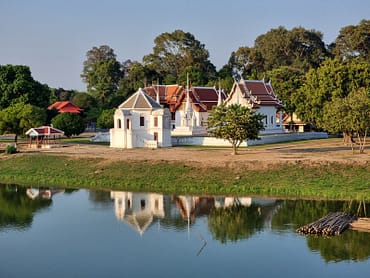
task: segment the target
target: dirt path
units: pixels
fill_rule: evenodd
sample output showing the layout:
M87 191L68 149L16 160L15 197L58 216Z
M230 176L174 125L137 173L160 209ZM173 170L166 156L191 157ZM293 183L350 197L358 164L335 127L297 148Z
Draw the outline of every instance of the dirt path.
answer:
M304 141L296 143L290 143L244 148L240 148L237 155L231 155L231 148L189 147L178 147L154 149L117 149L106 146L74 144L68 144L61 148L45 149L36 151L70 156L77 158L85 157L98 158L102 158L104 163L108 163L121 160L136 161L176 161L194 165L201 167L221 166L226 167L240 167L242 164L244 169L250 169L267 168L287 163L320 164L326 164L332 162L366 165L370 165L370 151L364 154L358 154L358 149L354 154L349 146L344 146L341 139L331 139L327 140L320 140ZM26 154L34 151L22 147L22 152Z

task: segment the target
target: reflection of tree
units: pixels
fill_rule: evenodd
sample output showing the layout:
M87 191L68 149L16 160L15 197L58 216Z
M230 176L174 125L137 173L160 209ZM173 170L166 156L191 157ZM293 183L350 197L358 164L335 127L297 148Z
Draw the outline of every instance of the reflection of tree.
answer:
M290 229L294 230L299 227L317 220L322 217L326 215L330 212L342 211L347 212L352 214L356 214L359 204L358 202L344 201L313 200L286 200L281 203L281 207L278 211L274 216L272 220L272 229L277 230L281 230ZM370 208L368 203L366 210L367 209L368 212ZM286 225L288 224L294 224L292 225Z
M89 190L89 200L94 203L94 204L103 208L104 207L110 208L112 203L111 197L110 195L110 191L96 190Z
M80 189L67 188L65 190L64 188L64 193L67 194L71 194L75 192L78 192L79 190Z
M306 200L285 200L278 211L273 217L271 226L273 230L282 230L289 229L294 230L299 227L312 222L326 215L330 212L340 211L344 211L352 214L356 214L360 206L360 202L350 201ZM364 233L348 230L338 236L329 238L316 236L307 236L307 244L310 250L315 251L319 251L325 261L356 260L366 260L370 255L370 233ZM369 211L370 204L366 204L365 211Z
M307 244L310 250L315 251L319 251L322 257L326 262L335 261L349 260L360 261L364 261L370 257L370 233L349 230L339 236L329 238L321 237L313 237L311 236L307 237Z
M50 206L52 201L49 199L37 198L33 200L28 197L26 193L26 188L19 187L11 189L7 186L3 185L0 185L0 229L10 227L23 228L28 227L32 223L33 215L37 210Z
M228 207L213 209L210 213L208 217L208 222L209 228L211 232L215 239L219 240L223 243L225 243L229 240L230 241L236 241L242 239L246 239L250 237L257 232L262 230L264 223L264 219L261 214L260 207L253 205L249 207L238 205Z

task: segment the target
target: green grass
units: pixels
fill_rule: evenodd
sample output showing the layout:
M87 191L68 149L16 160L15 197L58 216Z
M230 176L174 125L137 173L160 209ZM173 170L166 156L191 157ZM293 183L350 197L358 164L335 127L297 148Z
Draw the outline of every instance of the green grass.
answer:
M139 162L116 162L109 164L101 159L73 159L68 157L35 153L24 155L20 154L0 156L0 183L33 186L48 186L68 188L80 188L133 191L145 191L178 194L246 194L301 198L355 199L362 200L370 200L370 166L331 164L317 166L285 165L281 168L258 171L242 170L234 171L228 168L213 167L207 168L198 168L181 163L165 162L153 163L149 161Z

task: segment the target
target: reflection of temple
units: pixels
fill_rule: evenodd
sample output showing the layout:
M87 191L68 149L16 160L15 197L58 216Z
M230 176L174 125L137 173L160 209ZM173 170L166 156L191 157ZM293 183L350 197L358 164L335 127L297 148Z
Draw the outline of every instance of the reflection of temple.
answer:
M210 210L215 207L215 201L213 197L186 196L174 196L173 199L174 200L179 211L183 219L189 221L189 223L191 223L195 221L196 217L209 214Z
M46 188L31 188L33 187L29 188L26 191L27 196L32 199L40 198L47 199L51 199L54 194L65 191L60 189Z
M189 225L195 222L196 218L207 215L214 209L218 209L236 206L250 207L254 207L263 218L266 225L270 225L270 221L278 206L275 200L271 199L244 197L225 197L203 196L186 196L182 195L172 196L166 196L154 193L142 193L118 191L111 191L111 197L114 201L114 206L116 218L120 221L124 221L136 230L142 235L157 219L163 219L160 223L179 225L177 215L181 217Z
M164 217L164 196L160 194L150 193L122 192L124 191L111 191L111 198L114 199L115 209L115 215L118 220L126 222L141 234L143 234L153 221L153 217L162 218Z

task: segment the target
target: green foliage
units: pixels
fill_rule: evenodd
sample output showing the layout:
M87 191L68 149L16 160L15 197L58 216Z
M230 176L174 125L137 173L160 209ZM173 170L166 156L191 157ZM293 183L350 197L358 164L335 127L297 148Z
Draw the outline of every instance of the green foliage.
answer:
M96 99L91 95L87 93L83 92L81 92L75 94L72 99L72 103L73 103L84 110L84 112L89 110L97 105Z
M186 67L191 66L200 70L203 74L206 80L202 85L208 82L208 80L215 77L216 73L215 67L209 60L209 53L205 48L204 44L202 44L190 33L179 30L175 30L174 32L170 33L165 32L155 38L155 45L152 53L143 57L143 62L149 69L153 69L160 77L165 78L169 81L169 76L172 76L176 80L178 79L181 73L183 73Z
M79 92L74 95L72 99L72 103L83 109L83 113L82 115L84 122L86 126L90 126L92 123L96 123L98 116L100 115L101 109L100 107L97 107L98 102L97 101L92 95L84 92Z
M228 241L233 241L233 242L244 239L247 239L251 237L257 232L262 230L264 225L264 218L261 214L258 207L254 205L250 207L235 204L235 205L228 207L213 209L208 216L208 221L209 229L215 239L219 240L221 243L225 243Z
M204 72L199 68L192 66L188 66L184 68L184 70L179 74L176 84L181 84L185 86L187 82L187 76L189 76L189 80L191 81L191 85L196 86L200 86L205 85L208 81L208 79Z
M255 41L255 48L257 53L260 53L263 61L263 70L270 70L282 66L291 66L305 70L318 67L325 58L330 56L322 39L323 35L319 32L314 30L307 30L301 27L296 27L289 31L281 26L275 29L272 29L264 35L260 35Z
M283 66L272 70L267 73L268 77L270 77L274 88L274 90L278 97L284 104L284 111L290 114L296 111L295 110L294 96L302 85L304 80L304 71L291 67Z
M6 189L8 188L2 185L0 187L0 229L5 228L13 227L23 229L30 226L32 224L33 216L37 211L41 209L46 208L51 205L52 200L39 198L33 200L28 197L26 193L26 188L21 187L17 187L17 191L11 191Z
M118 94L123 97L123 101L133 94L138 88L142 88L146 86L146 81L150 73L149 69L140 63L135 61L128 60L123 63L124 78L121 78L119 82L119 87Z
M334 50L333 51L337 58L342 61L345 61L349 59L358 58L365 61L370 62L370 20L363 20L357 25L352 25L346 26L341 29L337 38L336 38Z
M263 130L263 122L264 116L251 110L247 107L237 104L233 104L229 106L222 105L214 107L214 108L210 114L207 122L209 134L214 137L224 139L229 141L233 148L233 154L236 154L237 149L241 143L247 140L252 140L259 139L258 135L261 130Z
M295 164L285 164L275 168L268 167L264 170L252 170L247 166L243 169L243 163L239 163L237 167L192 167L183 163L143 161L122 161L111 163L101 163L101 159L82 158L82 159L33 153L32 155L14 156L0 160L0 180L4 183L14 183L26 185L39 185L72 188L78 187L82 188L114 190L157 192L179 194L257 194L267 196L282 196L298 198L326 198L370 200L370 165L347 165L339 163L312 166ZM237 174L241 179L235 180ZM204 156L204 150L200 151Z
M14 102L23 102L23 103L46 108L50 104L51 96L51 92L48 86L35 81L31 75L31 72L28 66L18 65L0 65L0 109L6 108Z
M322 127L328 131L333 133L337 133L341 132L347 134L355 134L359 137L360 153L364 152L366 140L366 136L370 133L370 91L366 91L365 88L360 88L358 91L352 91L346 98L334 98L332 101L328 102L324 105L323 116L323 123Z
M370 64L368 63L354 60L342 63L336 59L328 59L317 69L311 69L306 75L304 84L294 96L294 103L296 107L296 114L304 121L313 123L322 128L325 124L323 113L323 108L327 102L331 102L335 98L342 98L347 96L350 92L355 91L362 87L366 88L370 88Z
M5 149L5 153L8 154L12 154L17 153L17 147L13 144L8 144Z
M11 133L15 134L15 143L17 140L17 136L24 134L28 129L42 125L46 122L46 114L45 110L30 104L16 103L0 111L0 134L7 133Z
M78 135L82 133L85 129L85 126L82 119L78 114L70 113L61 113L52 119L52 126L63 131L67 137L69 137L73 135Z
M99 116L97 120L97 127L100 128L106 129L113 128L114 124L114 115L115 109L109 109L107 110L103 110Z
M66 90L62 88L57 88L59 89L52 89L52 95L54 95L54 99L55 98L53 102L58 101L70 101L73 97L74 95L78 93L77 91L73 90Z
M100 103L103 106L108 102L110 97L116 93L118 89L118 85L119 81L122 76L121 67L120 63L116 60L116 56L114 53L113 49L106 45L103 45L98 48L94 47L86 53L87 58L84 62L84 67L83 72L81 76L86 84L87 82L87 88L88 92L95 96Z

